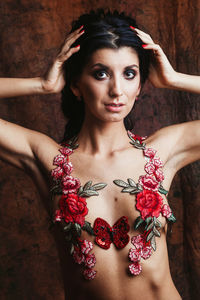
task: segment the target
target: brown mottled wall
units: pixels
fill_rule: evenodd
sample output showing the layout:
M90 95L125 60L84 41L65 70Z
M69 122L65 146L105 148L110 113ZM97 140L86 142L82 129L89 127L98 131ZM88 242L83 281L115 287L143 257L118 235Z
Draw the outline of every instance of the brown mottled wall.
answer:
M178 71L198 74L200 65L199 56L199 48L200 0L194 0L118 0L91 0L87 1L75 0L2 0L0 4L0 77L26 77L42 75L52 60L66 33L72 20L90 9L99 7L116 9L130 13L134 16L141 27L151 34L155 41L161 44L173 65ZM54 240L48 228L49 224L49 218L35 186L32 182L24 173L5 163L0 161L0 299L7 300L64 299L60 268ZM200 295L199 281L200 275L199 231L200 209L200 166L198 162L183 169L176 177L170 193L170 201L178 219L169 238L169 245L170 263L174 280L184 300L192 300L199 299ZM199 96L176 91L156 90L148 83L143 91L142 98L136 106L134 115L135 125L135 133L147 135L159 128L167 125L191 120L199 118L200 105ZM0 117L26 127L40 131L58 140L62 137L65 121L60 110L60 96L55 94L50 96L33 96L8 99L1 99L0 110Z

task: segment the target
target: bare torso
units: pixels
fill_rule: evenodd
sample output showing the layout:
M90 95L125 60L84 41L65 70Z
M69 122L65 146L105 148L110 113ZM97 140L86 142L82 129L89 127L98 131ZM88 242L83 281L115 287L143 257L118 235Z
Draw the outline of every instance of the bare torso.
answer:
M81 266L74 263L67 250L62 231L60 231L60 224L55 226L53 230L59 251L66 295L66 299L78 300L91 299L103 300L142 299L154 300L181 299L174 285L170 274L166 241L167 226L165 217L160 216L159 219L162 224L161 237L157 239L157 249L148 260L141 260L142 272L138 276L130 275L128 271L129 260L128 257L128 251L132 246L131 241L125 248L118 250L113 243L107 251L94 244L93 252L96 257L96 263L95 268L97 275L95 279L90 281L84 280L81 273ZM100 217L107 221L111 226L122 216L127 216L129 221L130 228L129 235L131 237L140 233L140 231L135 231L133 227L134 222L139 215L135 207L135 196L127 193L121 193L121 189L112 182L116 179L121 179L125 181L130 178L137 182L140 175L144 175L144 169L145 161L142 151L134 148L129 143L128 137L127 142L123 149L109 154L107 157L103 156L86 154L80 146L69 158L74 167L73 176L79 178L82 185L91 179L93 183L103 182L108 184L103 190L99 191L99 196L94 196L87 199L87 206L89 211L86 220L93 224L96 218ZM166 164L163 169L165 175L164 186L168 191L174 175L169 167ZM54 144L51 154L46 159L46 165L49 173L51 171L53 158L58 154L60 146ZM158 147L156 141L150 140L150 146L156 149L165 165L167 155L163 149ZM94 238L83 231L81 237L94 242ZM58 203L58 197L53 205L56 210ZM163 203L167 203L166 197Z

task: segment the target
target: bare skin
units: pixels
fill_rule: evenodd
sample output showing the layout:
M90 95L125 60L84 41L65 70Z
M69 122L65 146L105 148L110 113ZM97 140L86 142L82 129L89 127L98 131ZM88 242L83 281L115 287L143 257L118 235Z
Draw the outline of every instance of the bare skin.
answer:
M86 117L78 139L79 146L70 158L74 168L73 176L79 178L82 184L92 179L94 183L99 182L107 182L107 187L99 192L99 197L92 197L87 200L88 210L87 221L93 223L97 217L101 217L112 225L122 216L127 216L132 224L140 214L135 208L135 196L121 193L120 188L113 184L113 180L120 178L124 180L130 177L137 181L140 175L144 174L144 158L141 151L132 147L122 121L129 111L140 91L139 61L135 52L129 47L124 47L117 50L105 49L97 50L92 56L78 82L71 87L75 95L83 97L86 105ZM181 298L174 285L170 274L166 242L167 227L165 218L159 217L163 227L161 237L157 242L157 250L148 260L142 261L143 272L138 276L129 276L127 272L128 260L128 253L131 243L118 252L113 244L108 251L95 246L94 251L97 261L95 268L97 275L95 280L88 282L83 280L80 271L80 266L75 265L66 251L62 234L58 228L54 228L63 270L63 277L66 294L66 299L79 300L89 299L106 300L144 300L166 300L170 299L177 300ZM53 168L53 159L59 152L60 145L45 135L21 127L2 120L0 120L0 157L10 163L29 172L43 195L47 195L48 187L47 176ZM200 120L187 123L171 126L158 131L146 140L147 147L151 147L157 150L159 156L165 165L163 169L165 176L163 184L168 191L175 174L182 167L200 158L200 133L199 128ZM61 69L63 62L80 48L69 48L75 40L82 34L79 29L68 37L65 43L46 78L25 79L13 80L13 90L6 91L6 84L9 79L3 79L4 86L0 91L1 97L7 97L15 95L30 94L34 92L42 93L59 92L62 88L64 83ZM198 82L200 77L181 74L174 71L160 47L154 44L151 38L137 29L138 34L147 45L147 49L155 50L156 64L151 66L150 79L156 87L171 88L185 90L200 93ZM122 109L115 113L108 107L110 103L123 103ZM131 228L130 236L139 234ZM82 237L92 240L85 232ZM58 199L55 199L54 205L56 209ZM94 71L98 73L98 79L94 75ZM106 65L106 71L101 68ZM45 170L47 177L41 170Z

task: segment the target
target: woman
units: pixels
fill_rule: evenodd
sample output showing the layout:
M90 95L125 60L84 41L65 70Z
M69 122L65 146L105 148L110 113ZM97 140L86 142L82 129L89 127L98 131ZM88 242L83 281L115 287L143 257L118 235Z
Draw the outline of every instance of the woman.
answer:
M126 129L132 129L128 117L149 72L149 79L156 87L177 89L200 93L199 77L182 74L174 71L160 47L153 42L150 36L135 28L134 20L116 12L105 14L101 11L83 16L73 25L71 34L67 38L61 51L45 78L21 79L1 79L0 96L5 97L36 93L55 93L63 90L63 109L69 120L66 128L65 141L61 146L47 136L1 120L0 125L0 152L1 158L27 171L32 176L42 193L46 195L48 188L48 173L52 178L52 186L51 190L55 224L54 231L58 245L67 299L181 299L173 283L169 268L166 242L167 222L174 222L175 218L168 204L166 196L175 173L188 164L200 158L200 143L199 120L164 128L147 138L138 137Z

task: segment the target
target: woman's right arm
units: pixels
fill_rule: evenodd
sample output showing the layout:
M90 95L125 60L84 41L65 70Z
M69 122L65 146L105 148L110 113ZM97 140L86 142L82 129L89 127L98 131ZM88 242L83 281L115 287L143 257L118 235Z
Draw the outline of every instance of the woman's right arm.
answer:
M51 154L57 148L57 143L45 135L35 131L31 130L25 128L0 119L0 158L22 169L26 168L27 163L31 165L36 159L43 163L44 167L48 169L48 159L47 155L51 156ZM54 93L58 92L64 87L64 81L62 67L63 63L72 55L79 50L79 47L71 47L72 45L83 33L80 28L69 35L66 39L57 57L48 72L46 78L32 78L28 79L4 78L0 78L0 97L12 97L22 95Z
M59 53L47 73L44 77L28 78L0 78L0 98L3 98L19 96L35 94L41 94L58 93L63 89L65 82L64 80L62 67L64 62L73 54L79 50L79 46L70 48L71 46L85 31L81 31L82 27L68 35Z
M42 79L40 77L36 78L0 78L0 98L14 97L19 96L35 94L43 94L44 92L41 82Z

